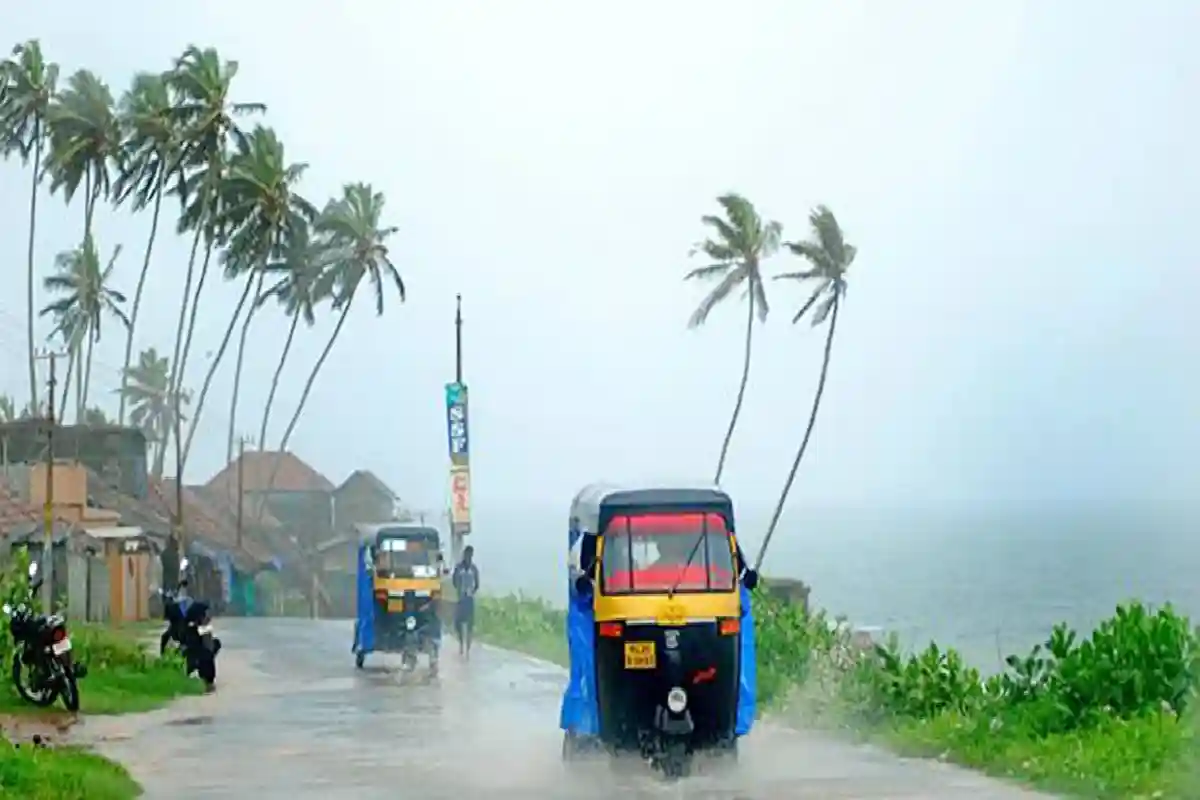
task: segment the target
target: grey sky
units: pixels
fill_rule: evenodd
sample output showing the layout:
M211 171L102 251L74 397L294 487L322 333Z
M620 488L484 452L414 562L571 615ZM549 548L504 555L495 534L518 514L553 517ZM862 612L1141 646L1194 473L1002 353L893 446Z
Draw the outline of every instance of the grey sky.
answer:
M1198 476L1194 316L1200 283L1192 255L1200 176L1195 3L865 2L635 2L242 2L174 3L18 3L4 15L6 40L38 37L65 72L91 67L122 92L136 69L164 69L188 42L213 46L242 63L235 98L264 101L292 159L312 164L304 191L320 204L347 180L367 180L386 193L410 300L377 321L362 304L322 377L291 447L337 480L358 466L373 468L419 507L440 506L447 478L441 384L452 378L453 293L465 294L476 514L512 501L565 505L576 486L600 476L709 475L731 407L741 351L739 308L722 307L698 333L683 326L702 289L682 283L688 249L717 193L736 188L798 237L812 204L830 204L859 250L822 420L793 504L874 505L1171 500L1193 491ZM803 426L818 367L820 336L787 324L801 297L798 288L773 284L771 321L759 332L750 396L729 460L727 485L748 505L767 505L778 492ZM26 172L0 164L0 263L10 278L0 298L0 389L22 396ZM170 349L188 247L177 239L157 251L138 345ZM286 327L274 312L256 324L239 430L255 431ZM231 358L209 401L190 479L206 479L223 461ZM119 286L132 293L148 223L122 212L98 220L101 247L125 244ZM197 387L238 293L228 285L211 291L187 382ZM83 212L47 201L37 241L42 264L77 242ZM275 418L278 437L329 324L299 344ZM97 356L97 385L115 387L122 348L114 327ZM768 270L792 267L783 255Z

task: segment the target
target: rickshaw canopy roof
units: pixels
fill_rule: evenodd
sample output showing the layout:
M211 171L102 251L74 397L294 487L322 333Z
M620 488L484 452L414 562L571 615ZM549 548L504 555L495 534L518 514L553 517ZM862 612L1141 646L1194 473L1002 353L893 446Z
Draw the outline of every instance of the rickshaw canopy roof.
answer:
M440 547L440 532L435 528L418 524L398 523L376 523L372 524L360 524L355 526L359 536L359 547L375 546L381 538L387 538L424 541L432 544L436 547Z
M601 516L605 511L616 512L625 509L653 507L681 507L712 506L719 507L732 521L732 499L716 485L711 482L678 482L636 485L621 485L605 482L590 484L579 491L572 502L570 514L570 540L572 544L582 534L594 535L599 533Z

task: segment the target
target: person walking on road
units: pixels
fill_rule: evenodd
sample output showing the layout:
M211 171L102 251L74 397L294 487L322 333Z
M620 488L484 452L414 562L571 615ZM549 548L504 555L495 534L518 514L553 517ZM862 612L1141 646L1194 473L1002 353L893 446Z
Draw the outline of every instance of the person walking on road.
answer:
M463 551L462 560L455 566L452 577L452 583L457 595L457 602L455 612L455 626L460 648L460 655L468 659L470 654L474 620L474 600L480 584L479 570L473 561L474 547L469 545Z

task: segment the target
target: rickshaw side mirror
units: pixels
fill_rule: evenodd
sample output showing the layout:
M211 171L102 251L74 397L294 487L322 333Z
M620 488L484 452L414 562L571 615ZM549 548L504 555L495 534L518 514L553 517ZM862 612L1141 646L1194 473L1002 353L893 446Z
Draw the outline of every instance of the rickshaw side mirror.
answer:
M577 593L584 595L590 594L592 591L592 581L589 575L585 573L581 573L575 578L574 585Z
M753 590L757 586L759 578L757 571L748 567L744 572L742 578L742 584L749 590Z

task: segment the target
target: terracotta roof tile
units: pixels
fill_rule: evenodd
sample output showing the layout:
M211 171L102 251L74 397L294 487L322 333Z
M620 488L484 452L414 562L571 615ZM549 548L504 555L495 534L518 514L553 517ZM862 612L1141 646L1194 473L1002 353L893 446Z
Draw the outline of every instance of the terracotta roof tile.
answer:
M238 549L236 528L221 519L221 515L196 493L185 486L183 490L184 516L184 527L189 533L234 552ZM150 478L150 501L159 513L171 518L175 516L176 502L175 484L173 480ZM272 559L272 554L251 538L243 537L241 552L264 564Z
M6 537L13 527L37 521L40 517L36 510L16 496L16 495L7 484L0 478L0 538Z
M247 492L265 491L269 486L278 491L332 491L336 488L327 478L290 452L256 451L244 453L241 457L243 463L242 487ZM208 488L230 496L236 496L237 486L238 460L236 459L218 473L206 484ZM275 478L272 485L272 473Z
M369 470L361 469L363 470L355 470L337 489L338 493L354 483L360 481L366 482L371 488L380 494L388 496L394 500L398 500L398 496L379 477Z

